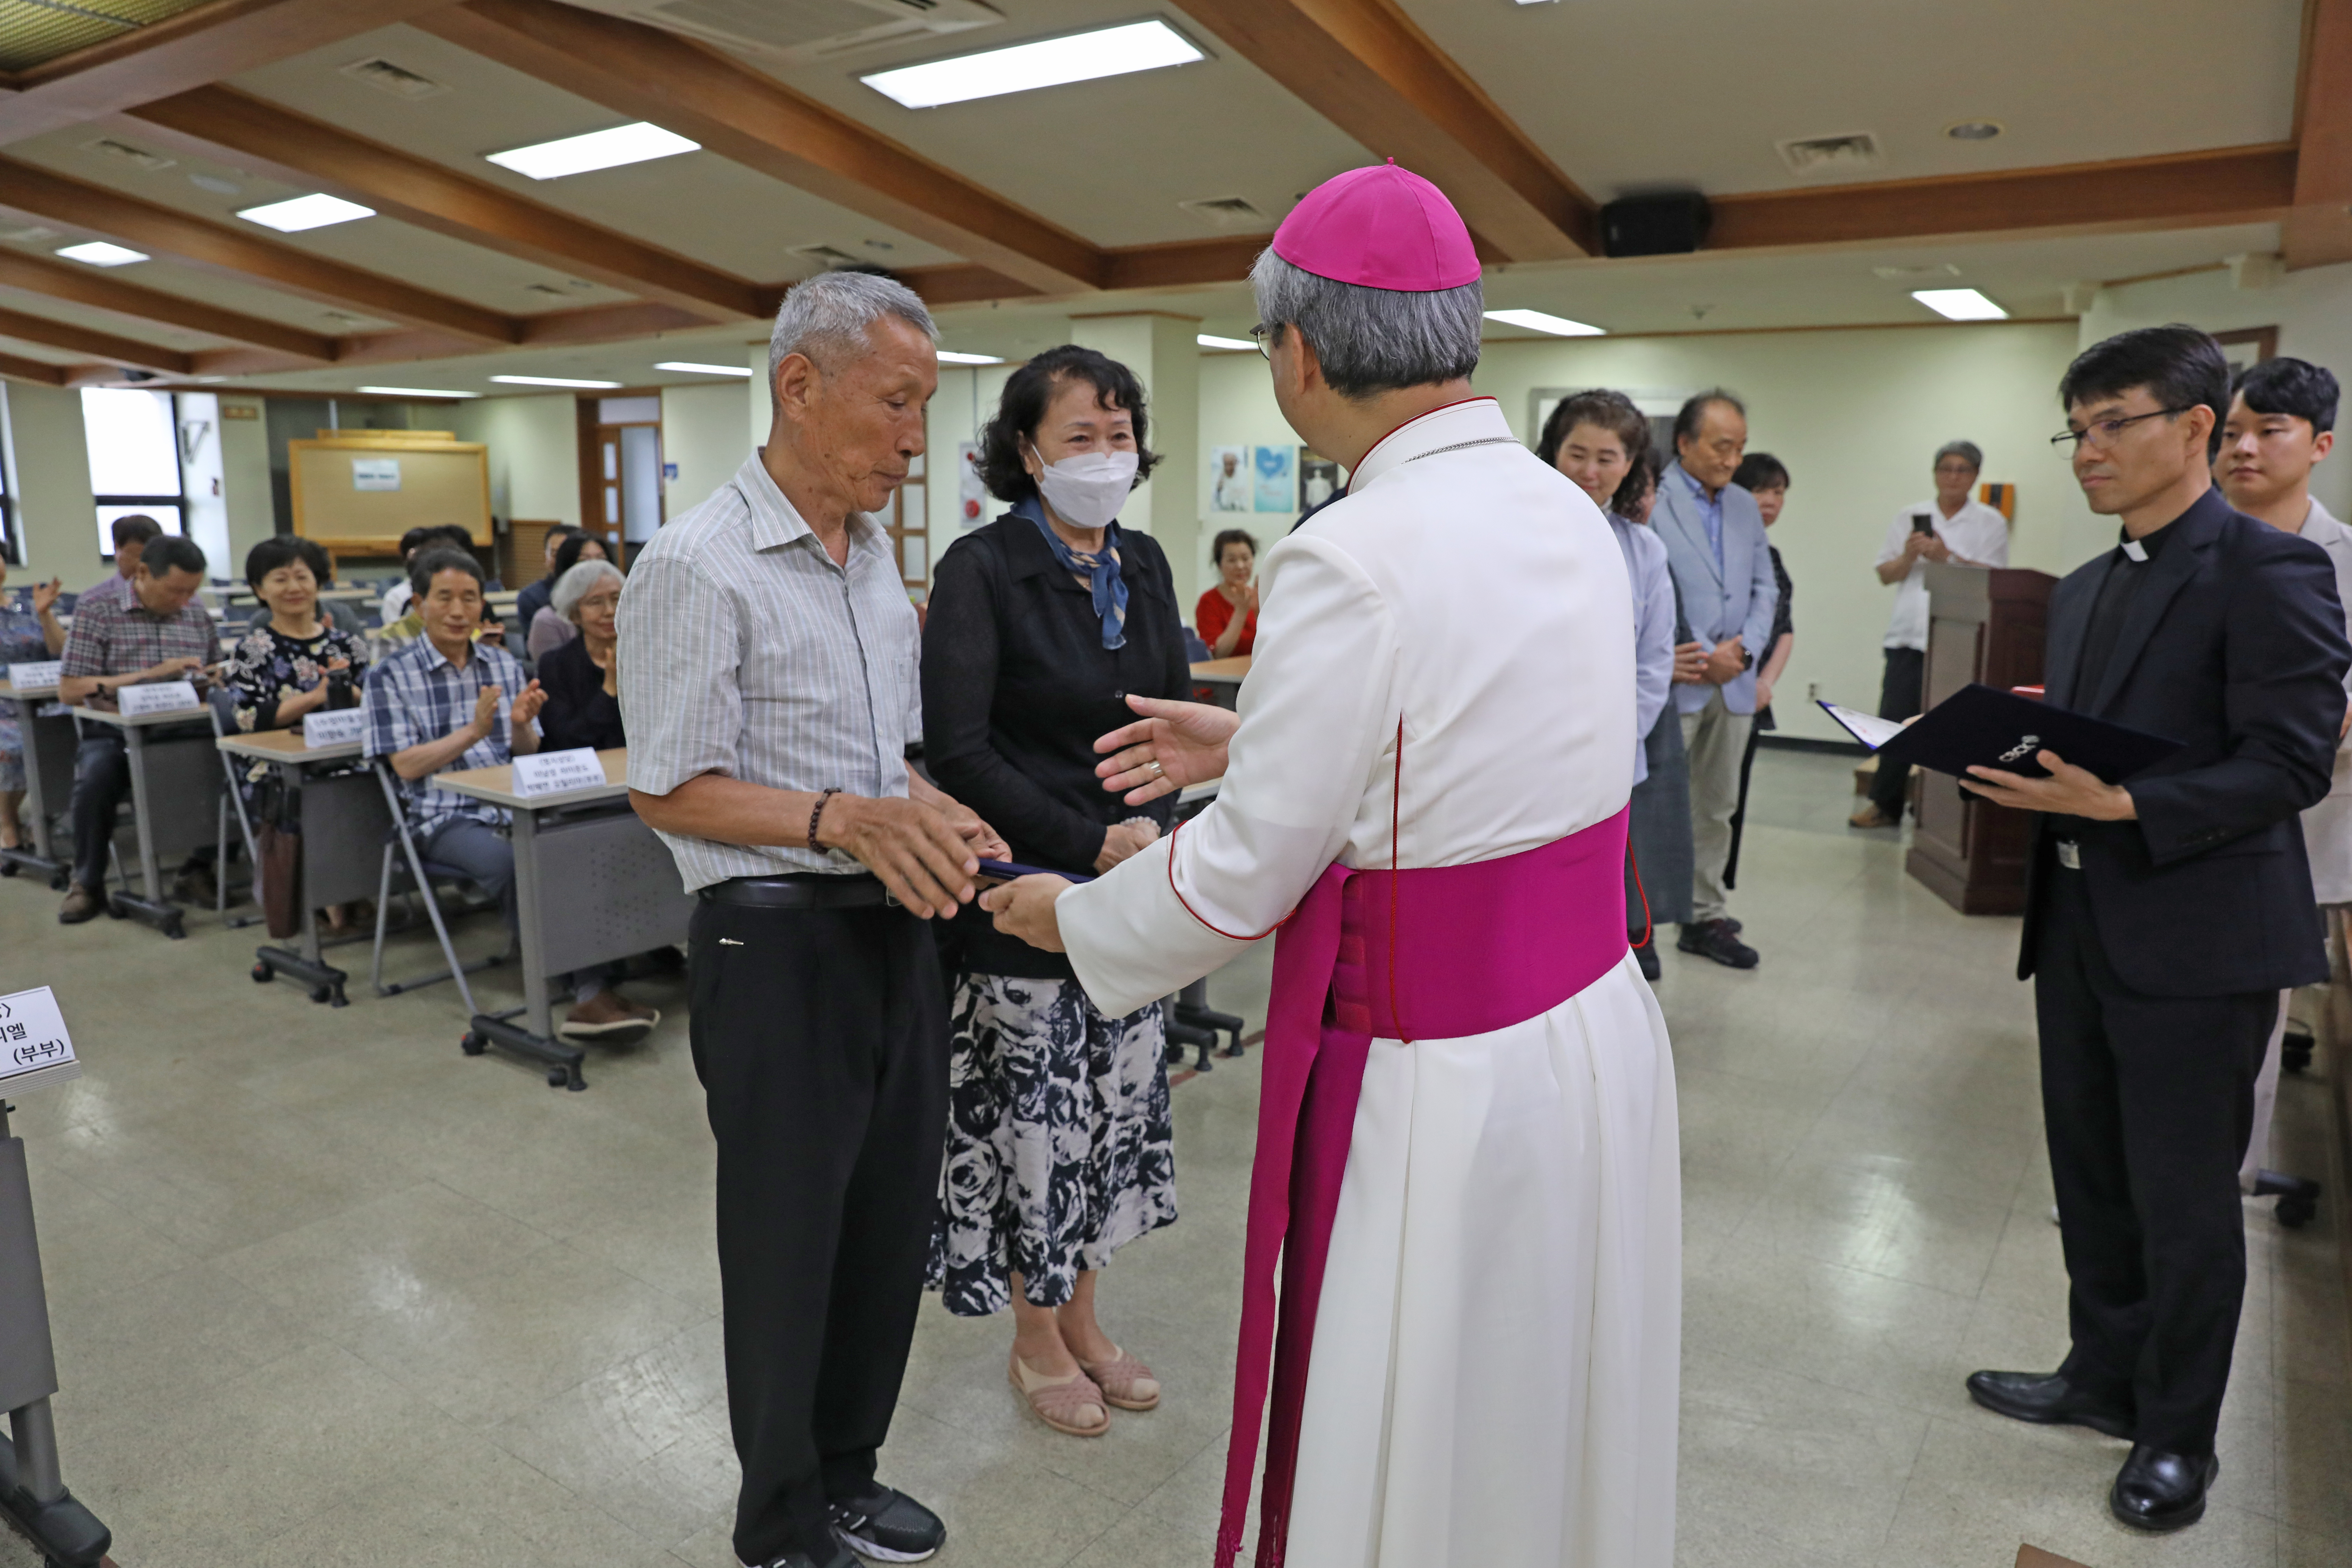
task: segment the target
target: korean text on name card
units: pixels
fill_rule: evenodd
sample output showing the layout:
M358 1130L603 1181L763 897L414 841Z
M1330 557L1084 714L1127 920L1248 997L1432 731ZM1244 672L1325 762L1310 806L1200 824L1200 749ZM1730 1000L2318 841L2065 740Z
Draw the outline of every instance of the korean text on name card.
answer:
M11 663L7 668L9 685L17 691L45 690L56 688L61 681L61 660Z
M50 989L45 986L0 996L0 1092L16 1093L80 1077L81 1069L58 1004Z
M201 710L204 705L192 682L182 680L135 684L119 688L118 694L121 712L126 717Z
M313 749L363 742L367 732L367 715L364 707L328 711L315 711L304 717L301 727L304 745Z
M516 757L513 765L514 794L528 798L606 786L608 782L596 751L589 748L577 748Z

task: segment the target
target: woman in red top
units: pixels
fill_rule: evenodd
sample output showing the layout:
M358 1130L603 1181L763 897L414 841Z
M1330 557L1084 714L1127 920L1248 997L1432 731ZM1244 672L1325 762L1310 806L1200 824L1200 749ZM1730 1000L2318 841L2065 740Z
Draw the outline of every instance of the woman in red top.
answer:
M1252 654L1257 625L1258 597L1254 579L1255 540L1246 531L1233 528L1218 532L1213 541L1213 552L1222 580L1202 595L1197 603L1195 629L1215 659Z

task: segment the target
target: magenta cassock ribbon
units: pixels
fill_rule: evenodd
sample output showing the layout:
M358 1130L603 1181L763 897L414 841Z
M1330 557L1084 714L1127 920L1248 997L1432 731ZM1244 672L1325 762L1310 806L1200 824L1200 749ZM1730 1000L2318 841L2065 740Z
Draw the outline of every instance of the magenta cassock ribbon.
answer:
M1279 932L1265 1037L1258 1137L1252 1178L1234 1413L1215 1568L1229 1568L1240 1549L1262 1412L1273 1390L1256 1565L1279 1568L1284 1559L1302 1411L1318 1305L1370 1040L1453 1039L1491 1032L1541 1016L1591 985L1623 960L1628 949L1623 886L1628 816L1626 811L1535 850L1472 864L1392 871L1328 867ZM1274 1267L1283 1262L1278 1321Z

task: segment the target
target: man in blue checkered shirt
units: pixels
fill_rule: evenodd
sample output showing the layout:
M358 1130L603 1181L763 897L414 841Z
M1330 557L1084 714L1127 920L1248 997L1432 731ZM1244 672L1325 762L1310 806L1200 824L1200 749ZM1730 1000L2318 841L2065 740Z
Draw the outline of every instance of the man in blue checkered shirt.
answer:
M411 563L412 605L423 619L424 634L379 661L366 677L367 755L386 759L400 783L411 831L425 859L454 869L503 900L510 928L516 921L512 845L501 832L508 814L498 806L434 785L431 776L438 772L499 766L540 749L534 721L545 696L517 659L491 641L474 640L485 609L483 571L470 552L443 546L425 551ZM610 987L623 968L617 963L554 979L572 991L573 1005L560 1032L575 1039L641 1033L659 1022L659 1012L633 1003Z

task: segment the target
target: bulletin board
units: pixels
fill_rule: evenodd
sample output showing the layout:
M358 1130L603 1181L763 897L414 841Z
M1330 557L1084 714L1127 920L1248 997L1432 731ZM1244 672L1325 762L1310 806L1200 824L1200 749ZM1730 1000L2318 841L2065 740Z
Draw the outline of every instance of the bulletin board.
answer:
M289 441L289 473L294 531L341 555L398 557L400 537L413 527L454 524L468 528L478 547L493 543L486 445L456 440L449 431L320 431L315 439Z

